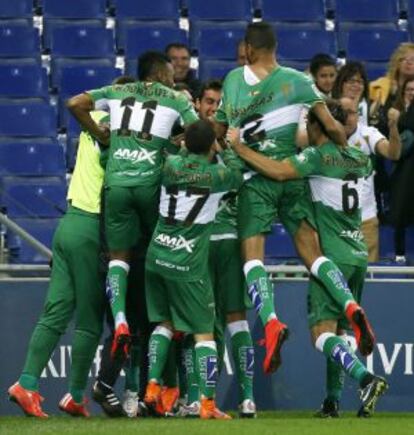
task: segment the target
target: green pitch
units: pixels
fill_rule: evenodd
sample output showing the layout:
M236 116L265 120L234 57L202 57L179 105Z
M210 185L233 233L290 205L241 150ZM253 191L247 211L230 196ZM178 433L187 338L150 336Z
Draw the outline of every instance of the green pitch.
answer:
M86 420L82 420L69 417L53 417L45 421L40 421L25 417L0 417L0 435L52 434L119 435L183 435L229 435L233 434L240 435L351 435L414 435L414 413L377 413L372 419L357 419L352 413L344 413L340 419L321 420L313 418L311 412L264 412L255 420L209 421L174 419L120 419L112 420L101 417L97 417Z

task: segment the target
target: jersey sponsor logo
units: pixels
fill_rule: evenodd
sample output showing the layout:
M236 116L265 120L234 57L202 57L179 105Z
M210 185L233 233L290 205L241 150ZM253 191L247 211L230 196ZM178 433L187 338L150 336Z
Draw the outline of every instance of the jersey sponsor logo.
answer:
M353 230L342 230L339 237L351 239L359 242L360 241L363 239L363 235L362 235L361 231L357 230L351 231Z
M144 148L140 147L138 150L132 150L125 148L121 148L116 151L113 155L115 159L124 160L128 160L133 163L137 163L141 162L146 161L152 164L155 164L155 159L157 151L149 151Z
M181 235L177 237L172 237L167 234L161 233L155 238L155 242L158 244L171 249L171 251L185 250L189 253L193 253L193 248L194 250L196 238L187 240Z
M171 269L174 269L180 272L189 272L190 268L189 266L182 266L178 265L168 262L162 260L156 259L155 262L156 266L157 265Z

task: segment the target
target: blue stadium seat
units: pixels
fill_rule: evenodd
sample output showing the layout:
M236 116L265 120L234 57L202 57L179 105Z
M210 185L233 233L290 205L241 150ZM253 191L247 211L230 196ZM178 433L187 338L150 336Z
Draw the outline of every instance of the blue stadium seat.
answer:
M99 28L93 28L77 25L75 26L69 26L61 28L55 28L52 33L51 44L51 56L58 57L97 58L114 56L114 38L113 31L109 29Z
M176 21L147 21L125 20L117 22L116 38L117 48L120 50L125 50L125 44L126 34L129 30L136 29L142 29L143 38L149 39L151 43L158 38L161 38L163 45L161 49L163 51L166 45L172 41L171 39L167 41L169 37L173 38L178 37L180 42L181 41L187 42L187 37L180 29Z
M43 0L43 14L45 18L56 18L77 19L100 18L106 18L106 0L75 0L77 2L49 0Z
M48 51L51 47L51 42L53 33L55 29L75 26L79 26L90 29L91 28L96 28L105 29L105 20L99 19L72 20L51 18L49 19L44 19L43 26L42 42L44 50Z
M388 63L386 62L366 62L365 64L365 68L367 72L368 78L371 81L378 79L380 77L385 76L386 73L388 68Z
M304 61L286 60L281 60L283 61L279 62L282 66L292 68L303 72L304 71L309 67L309 61Z
M4 24L0 23L0 57L18 58L21 57L32 57L40 55L40 41L37 29L26 25L22 25Z
M335 17L338 22L398 22L399 14L397 0L336 0L336 12Z
M0 98L34 98L36 97L48 100L48 84L47 71L38 64L26 65L0 64Z
M125 56L130 58L139 56L139 55L148 50L159 50L164 51L165 47L172 41L177 42L187 43L187 35L185 30L167 27L146 27L140 26L138 27L127 28L125 36Z
M55 138L57 125L55 109L47 103L33 102L9 102L0 104L0 118L3 122L0 122L0 135L4 136L19 137L48 137Z
M262 9L263 19L267 21L311 22L324 22L325 16L324 4L323 0L262 0Z
M272 227L272 233L266 237L265 250L265 256L269 258L294 258L298 257L297 253L291 238L285 229L282 224L274 224Z
M204 81L212 79L224 79L227 73L238 66L234 61L205 60L206 61L200 61L199 70L199 74L200 80Z
M31 18L33 14L33 0L4 0L0 2L0 19L15 18Z
M346 50L347 57L355 60L376 61L388 61L392 53L400 43L408 41L408 32L396 31L388 29L359 29L350 31L349 31L345 50Z
M79 67L86 69L90 68L111 67L115 67L115 57L111 56L111 57L95 59L87 59L65 58L51 58L51 86L57 89L62 79L62 73L66 68Z
M7 237L7 246L10 253L14 253L13 257L9 259L11 263L28 264L45 264L50 263L48 259L42 255L35 249L15 234L8 230ZM15 220L16 223L34 237L51 250L53 236L59 222L59 219L39 219L21 218Z
M32 140L28 141L12 141L0 142L0 176L65 176L65 160L63 147L57 141L43 140Z
M6 207L6 211L9 217L42 217L46 218L55 217L60 217L66 209L66 194L67 188L65 179L61 177L3 177L1 181L1 192L2 204Z
M308 60L312 58L312 56L318 53L326 53L336 57L337 49L335 35L333 32L329 32L322 30L288 30L282 29L277 32L278 44L278 56L280 60L284 59L297 60Z
M179 8L179 0L152 0L148 1L126 0L112 0L112 4L114 5L117 19L128 19L151 20L167 20L178 19L180 15Z
M190 20L224 20L228 21L235 20L251 20L252 16L252 4L251 0L211 0L207 1L203 0L187 0L188 11Z
M199 22L197 27L192 34L191 47L198 50L198 54L202 59L229 60L236 59L237 46L239 42L244 36L246 23L242 22L232 23L215 23Z

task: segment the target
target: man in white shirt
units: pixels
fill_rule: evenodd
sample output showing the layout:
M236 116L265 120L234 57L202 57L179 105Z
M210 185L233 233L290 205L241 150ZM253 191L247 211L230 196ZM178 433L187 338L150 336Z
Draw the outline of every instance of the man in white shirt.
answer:
M398 128L399 111L393 108L389 109L388 115L389 135L389 139L382 135L377 128L365 125L359 121L359 113L354 101L348 98L341 98L341 104L348 114L345 130L347 135L349 145L359 148L365 153L373 158L378 154L391 160L398 160L401 153L401 143ZM368 259L371 263L379 260L379 237L377 211L377 207L374 188L374 173L366 179L363 188L361 209L362 207L362 230L368 249Z

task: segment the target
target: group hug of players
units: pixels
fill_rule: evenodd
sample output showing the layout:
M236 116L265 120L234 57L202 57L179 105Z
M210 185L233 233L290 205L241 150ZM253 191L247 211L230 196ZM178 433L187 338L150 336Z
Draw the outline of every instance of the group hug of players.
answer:
M173 69L167 58L159 52L147 52L139 58L137 81L92 90L69 99L68 108L83 127L76 163L68 194L69 206L54 235L52 273L45 307L31 337L25 364L18 381L8 389L9 396L29 416L48 417L41 407L39 378L73 315L75 319L69 391L58 404L60 409L74 416L88 416L85 394L89 371L102 331L106 300L110 302L113 335L105 342L101 371L92 393L108 415L136 415L144 410L151 415L170 415L181 397L179 415L227 420L231 417L217 408L215 398L217 378L222 366L225 328L229 331L239 390L240 417L256 417L253 391L254 349L245 311L252 305L263 323L265 354L263 369L266 374L274 373L281 363L281 348L288 336L288 327L276 317L272 286L264 266L264 242L276 215L291 235L299 255L311 274L308 292L308 320L314 347L327 357L327 394L318 416L336 417L346 374L359 383L361 403L358 416L371 416L378 399L388 388L386 380L369 372L352 347L346 333L352 329L358 350L364 357L373 351L376 339L360 302L367 265L367 250L361 232L360 198L363 180L373 172L369 156L347 145L343 127L348 113L337 101L325 100L308 76L277 64L275 57L276 42L272 27L263 22L248 24L245 36L248 65L229 72L224 82L220 107L211 119L199 119L189 99L173 88ZM307 127L309 146L298 155L295 138L303 109L308 108ZM112 388L124 364L129 403L124 411ZM106 247L102 248L101 231L104 227ZM177 126L183 133L172 138ZM102 283L106 272L106 297Z

